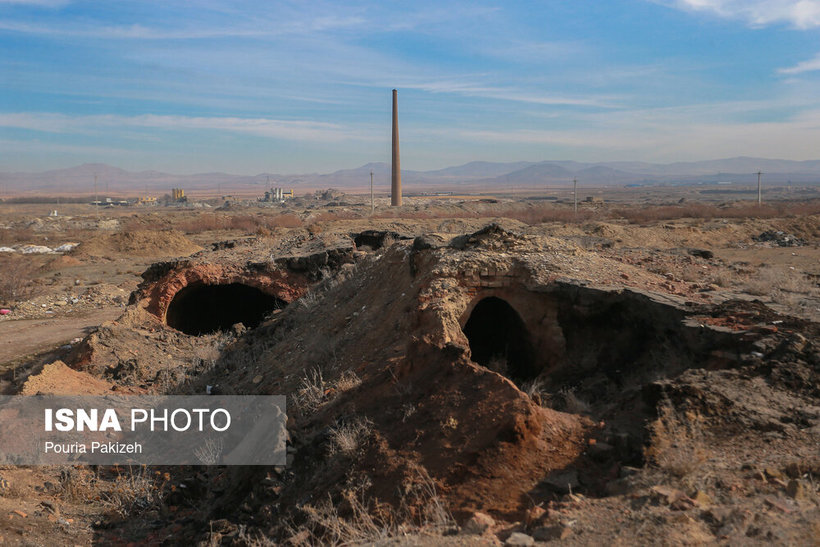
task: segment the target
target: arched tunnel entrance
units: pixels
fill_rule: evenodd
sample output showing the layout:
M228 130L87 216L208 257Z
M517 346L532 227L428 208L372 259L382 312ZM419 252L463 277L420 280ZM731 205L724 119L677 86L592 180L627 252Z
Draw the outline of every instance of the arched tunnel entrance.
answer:
M520 383L534 378L541 372L536 362L536 353L532 344L530 335L520 315L503 299L496 297L487 297L478 302L465 325L463 331L468 339L472 355L472 360L481 365L504 375Z
M275 309L286 307L285 302L254 287L240 283L213 285L200 284L188 286L177 292L167 309L166 320L168 325L184 333L195 336L229 330L235 323L241 323L250 329L259 325L266 315Z

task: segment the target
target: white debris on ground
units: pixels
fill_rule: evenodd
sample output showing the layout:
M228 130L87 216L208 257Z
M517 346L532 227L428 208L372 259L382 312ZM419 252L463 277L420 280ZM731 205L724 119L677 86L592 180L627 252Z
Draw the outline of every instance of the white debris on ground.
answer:
M79 243L69 242L53 248L47 246L28 244L11 247L5 246L0 247L0 253L14 253L19 252L23 254L45 254L66 253L71 251L79 245Z
M38 245L25 245L19 248L19 250L22 254L48 254L54 252L50 247Z
M76 243L72 242L70 243L66 243L59 246L53 249L54 251L55 252L60 253L69 252L79 245L79 243Z

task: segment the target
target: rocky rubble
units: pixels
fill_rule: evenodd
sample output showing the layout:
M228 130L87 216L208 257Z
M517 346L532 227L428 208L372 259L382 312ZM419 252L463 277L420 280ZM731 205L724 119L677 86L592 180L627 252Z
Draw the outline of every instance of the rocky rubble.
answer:
M128 293L123 289L117 286L104 283L83 288L79 287L74 291L64 295L47 294L35 297L27 301L21 302L9 307L10 313L0 316L0 322L6 320L35 319L59 317L87 312L91 310L115 306L124 308L128 301Z

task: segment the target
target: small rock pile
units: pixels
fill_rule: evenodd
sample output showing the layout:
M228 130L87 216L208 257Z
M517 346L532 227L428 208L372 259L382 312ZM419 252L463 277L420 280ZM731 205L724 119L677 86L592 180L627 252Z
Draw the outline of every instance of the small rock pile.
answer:
M760 243L771 243L780 247L793 247L806 245L806 241L792 234L788 234L782 231L768 230L756 236L752 236L753 241Z

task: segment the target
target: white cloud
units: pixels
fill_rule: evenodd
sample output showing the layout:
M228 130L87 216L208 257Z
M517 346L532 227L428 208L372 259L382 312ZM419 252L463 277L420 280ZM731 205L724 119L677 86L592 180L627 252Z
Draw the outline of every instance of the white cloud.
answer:
M800 29L807 29L820 27L820 0L658 0L660 3L689 11L710 13L724 18L741 20L752 26L764 26L775 24L785 23Z
M608 112L585 115L571 127L559 130L521 129L483 129L454 131L450 138L497 146L516 146L526 150L562 149L565 155L599 160L636 159L665 162L746 155L800 160L816 157L816 144L820 139L820 109L805 110L784 121L774 122L745 122L718 121L714 115L723 108L742 112L752 105L743 103L736 105L704 105L679 108Z
M216 117L197 117L166 115L147 115L131 116L109 115L73 116L55 113L25 112L0 114L0 127L7 127L53 133L95 133L101 130L109 131L113 128L139 128L161 130L210 130L252 135L260 137L302 141L338 142L352 139L369 140L369 136L335 124L301 120L282 120L262 118Z
M791 75L814 71L820 71L820 52L814 58L800 62L794 66L779 69L777 73Z
M479 84L449 80L432 80L430 81L406 82L400 84L399 88L421 90L433 93L451 93L466 96L547 105L599 107L599 108L611 108L615 106L611 97L600 97L566 96L524 91L513 88L488 86Z

